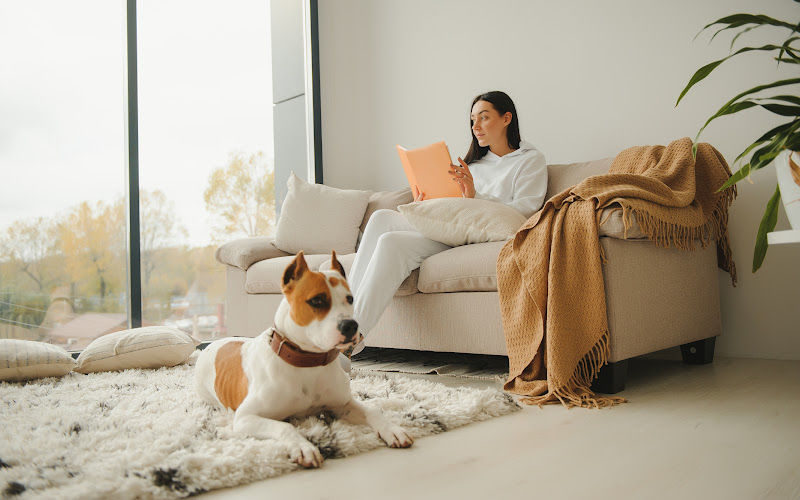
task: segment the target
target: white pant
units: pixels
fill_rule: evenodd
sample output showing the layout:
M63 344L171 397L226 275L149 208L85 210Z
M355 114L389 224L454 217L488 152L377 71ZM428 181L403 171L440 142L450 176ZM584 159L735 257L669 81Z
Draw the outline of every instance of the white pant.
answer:
M361 334L366 336L378 321L399 287L414 269L418 268L425 258L451 248L450 246L427 238L413 228L402 214L394 210L380 209L372 214L364 231L353 265L347 278L354 296L354 318L358 323ZM354 349L354 353L360 352L364 347L363 342Z

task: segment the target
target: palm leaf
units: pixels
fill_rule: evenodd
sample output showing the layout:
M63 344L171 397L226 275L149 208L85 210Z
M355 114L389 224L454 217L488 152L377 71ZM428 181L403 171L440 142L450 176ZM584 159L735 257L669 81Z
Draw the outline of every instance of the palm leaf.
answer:
M765 140L759 139L754 142L749 146L741 153L738 155L734 161L734 167L738 161L745 156L756 147L757 147L767 141Z
M775 192L768 202L758 230L754 252L752 272L755 273L761 266L765 257L768 247L767 234L773 231L777 222L778 202L780 199L780 189L777 185Z
M768 143L752 155L750 162L744 165L723 184L724 185L716 191L721 191L750 175L751 171L761 168L767 165L782 151L787 148L794 149L789 140L795 140L800 142L800 134L795 133L800 126L800 120L793 121L776 127L763 135L752 144L741 154L735 159L734 164L741 158L754 148L766 142Z
M797 151L800 150L800 133L793 133L789 138L786 143L786 148L793 151Z
M709 63L697 70L679 96L675 106L677 106L688 91L695 85L707 77L714 69L727 60L742 53L753 51L766 51L781 50L782 46L769 44L759 47L745 47L719 60ZM798 40L798 37L793 38Z
M782 47L779 53L778 58L780 60L785 52L791 52L791 48L790 45L793 40L797 39L796 37L792 37L792 38L787 39L782 46ZM794 27L792 33L794 33L797 29L797 27ZM780 64L780 61L777 63Z
M714 33L708 43L710 44L717 35L723 31L731 29L739 28L740 27L749 24L749 23L743 21L739 21L737 22L731 23L727 26L719 29ZM752 26L755 27L757 26Z
M741 13L727 16L708 24L701 29L698 35L708 28L717 24L736 24L743 25L747 24L762 25L769 25L788 28L794 31L797 27L793 24L784 22L765 15L758 15Z
M734 45L737 39L742 35L758 27L759 27L759 25L756 25L749 27L741 31L737 34L735 36L731 41L729 50L733 50Z
M783 151L787 138L783 138L783 139L771 142L764 146L754 152L750 162L749 161L752 170L757 170L766 166L770 163Z
M736 103L736 101L745 96L751 94L770 88L778 87L800 83L800 78L792 78L758 86L743 92L733 98L726 103L711 117L705 123L696 136L695 142L702 132L708 125L713 120L721 116L737 112L752 106L746 106L739 109L738 105L743 103ZM743 101L744 103L753 101ZM735 109L731 111L732 107Z
M751 169L749 163L744 165L730 177L726 181L716 192L723 191L737 182L749 176Z
M785 44L784 45L777 58L778 63L783 62L794 64L800 63L800 56L794 51L798 49L795 49ZM788 59L783 57L785 52L789 57Z
M767 165L785 149L788 141L792 135L800 126L800 120L794 120L788 129L782 131L775 135L768 144L755 152L752 157L750 163L752 169L757 170Z
M796 52L798 49L788 46L784 46L784 52L789 55L791 59L796 60L800 59L800 57ZM783 54L779 53L779 57L782 57Z
M790 95L780 95L776 96L762 98L754 98L758 101L771 100L775 100L789 102L800 105L800 96Z
M792 106L780 104L763 104L759 105L771 112L783 116L790 116L795 117L800 116L800 106Z
M759 145L762 144L770 139L775 135L786 130L791 127L794 122L788 122L778 126L770 130L757 139L741 153L737 157L734 161L734 165L742 158L748 154L753 149Z
M694 140L693 149L693 155L696 155L697 142L702 132L712 120L722 116L735 113L755 106L759 106L759 104L750 100L745 100L743 101L724 106L716 114L709 118L703 126L698 132Z

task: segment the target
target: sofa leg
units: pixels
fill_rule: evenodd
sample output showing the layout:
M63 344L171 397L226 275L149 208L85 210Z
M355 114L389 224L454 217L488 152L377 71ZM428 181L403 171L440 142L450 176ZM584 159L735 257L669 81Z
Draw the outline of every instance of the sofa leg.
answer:
M613 394L622 391L625 387L627 377L628 359L616 362L610 362L602 366L597 376L591 386L592 391L605 394Z
M680 345L683 362L689 364L707 364L712 362L713 360L716 336L704 339Z

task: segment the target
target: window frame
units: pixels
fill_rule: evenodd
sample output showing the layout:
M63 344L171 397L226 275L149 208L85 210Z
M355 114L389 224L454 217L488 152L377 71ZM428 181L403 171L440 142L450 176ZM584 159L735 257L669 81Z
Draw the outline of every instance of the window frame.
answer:
M137 0L126 0L126 18L125 105L125 171L127 198L126 214L127 222L127 284L128 328L142 327L142 298L140 220L138 104ZM303 5L304 14L303 25L305 47L306 88L311 87L312 99L307 111L307 138L313 154L314 181L319 184L323 183L322 149L320 103L318 0L304 0ZM76 357L81 351L75 351L72 356ZM207 343L202 343L200 348L204 348Z

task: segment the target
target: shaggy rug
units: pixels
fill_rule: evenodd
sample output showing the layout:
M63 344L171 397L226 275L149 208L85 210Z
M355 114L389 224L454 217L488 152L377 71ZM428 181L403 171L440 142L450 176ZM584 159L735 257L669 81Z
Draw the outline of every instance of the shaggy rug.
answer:
M62 378L50 378L18 383L0 383L0 495L5 498L160 498L183 497L218 488L234 486L283 474L301 467L289 460L286 447L282 442L242 437L231 433L233 411L217 409L201 401L194 391L191 365L153 370L131 370L83 375L74 372ZM389 419L407 429L414 438L439 433L473 422L514 412L520 408L509 395L495 389L449 388L437 383L400 376L353 374L351 388L356 398L371 406L380 408ZM386 446L369 427L345 423L325 414L291 421L301 433L319 448L325 458L339 458ZM398 453L415 453L413 448Z

